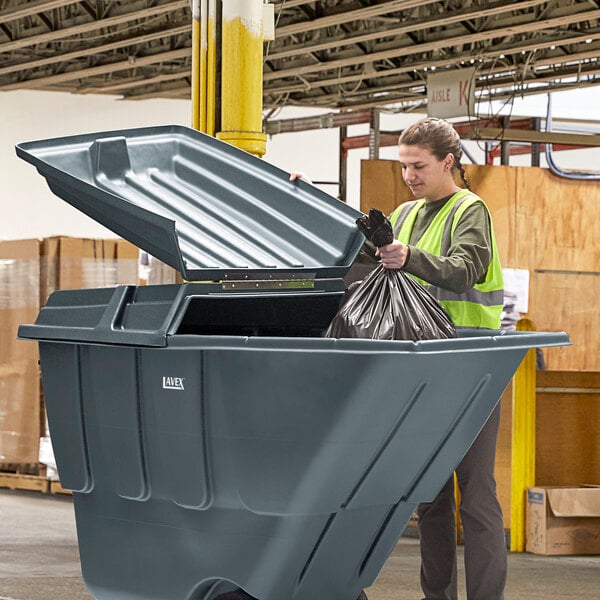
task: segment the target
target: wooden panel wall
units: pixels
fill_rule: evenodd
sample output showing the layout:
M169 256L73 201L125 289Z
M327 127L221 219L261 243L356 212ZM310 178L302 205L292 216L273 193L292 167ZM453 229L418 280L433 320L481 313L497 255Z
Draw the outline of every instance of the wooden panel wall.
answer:
M544 349L548 369L582 371L600 371L600 311L599 307L600 289L600 276L592 273L579 273L575 271L556 271L544 272L534 271L530 287L530 298L529 313L534 321L538 330L553 330L562 329L568 332L574 346Z
M398 160L362 160L361 165L361 211L367 213L372 207L380 210L386 214L390 214L397 205L412 198L410 192L402 180L400 164Z
M536 485L545 486L600 484L600 372L546 371L537 371L536 414ZM511 504L512 417L512 384L509 384L502 397L502 414L498 438L495 469L498 497L503 511L505 528L510 530Z
M538 269L594 272L600 269L600 241L597 228L600 224L600 185L594 181L575 181L554 176L548 169L525 167L513 168L504 166L517 172L517 186L513 192L517 200L516 209L516 224L519 242L518 266L523 268ZM488 167L493 178L497 167Z
M587 372L583 373L546 371L538 373L537 382L536 457L536 484L541 485L567 485L600 484L600 373Z
M528 317L533 320L538 330L567 331L574 345L567 348L544 349L547 367L551 370L584 371L600 371L600 310L597 305L600 294L600 186L597 182L568 180L554 176L549 170L540 168L466 165L465 169L472 189L486 201L492 214L502 263L504 267L530 270L530 299ZM412 199L412 195L403 183L398 161L361 161L361 211L366 212L373 206L389 214L399 203Z

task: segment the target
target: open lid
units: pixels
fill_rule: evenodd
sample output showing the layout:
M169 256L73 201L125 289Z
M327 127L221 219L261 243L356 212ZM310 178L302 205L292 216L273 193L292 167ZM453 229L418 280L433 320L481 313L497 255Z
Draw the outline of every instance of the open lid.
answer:
M81 135L22 143L16 146L17 155L35 166L56 195L119 235L176 269L188 280L219 280L236 273L296 272L317 277L342 277L358 254L364 239L354 223L363 214L304 181L289 182L289 173L235 147L192 129L180 126L161 126Z

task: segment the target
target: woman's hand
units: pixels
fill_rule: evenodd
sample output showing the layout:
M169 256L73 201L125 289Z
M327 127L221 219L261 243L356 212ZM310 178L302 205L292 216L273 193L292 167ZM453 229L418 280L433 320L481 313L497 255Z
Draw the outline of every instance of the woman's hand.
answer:
M295 171L291 171L289 180L294 182L297 178L298 179L302 180L310 184L312 184L312 182L304 173Z
M389 244L378 248L376 252L376 256L380 257L383 267L389 269L400 269L405 265L408 259L410 251L408 246L396 240Z

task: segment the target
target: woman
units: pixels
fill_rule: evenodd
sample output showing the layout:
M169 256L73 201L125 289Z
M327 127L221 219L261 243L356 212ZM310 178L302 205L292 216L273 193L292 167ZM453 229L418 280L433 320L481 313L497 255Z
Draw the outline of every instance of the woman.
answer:
M390 216L396 239L393 243L378 249L377 254L385 268L404 270L425 285L444 307L457 327L476 327L499 329L503 301L502 276L489 212L481 199L469 191L461 161L462 154L460 138L449 122L427 117L417 122L403 132L399 140L399 156L404 181L419 200L402 204ZM499 405L456 470L461 499L460 511L463 528L467 596L468 600L502 600L506 577L507 561L502 512L497 498L494 476L495 453L500 414ZM426 600L457 600L456 526L455 515L454 482L452 477L434 501L418 507L418 521L421 543L421 584ZM455 184L454 173L458 170L467 189L461 189Z
M461 162L462 152L460 138L449 122L434 118L425 118L413 124L400 135L398 150L404 181L419 200L403 203L390 216L396 241L375 251L385 268L403 270L422 283L444 307L457 328L478 328L499 329L503 304L503 279L491 219L483 200L470 191ZM496 444L500 418L499 404L456 470L461 499L460 512L463 529L467 600L503 600L507 566L507 557L502 512L496 494L494 471ZM418 506L418 523L421 542L421 584L426 600L458 600L454 480L452 476L434 501ZM367 242L346 279L347 284L360 279L373 268L373 246ZM310 181L303 173L293 172L289 178ZM464 190L456 184L454 176L457 170L465 186Z

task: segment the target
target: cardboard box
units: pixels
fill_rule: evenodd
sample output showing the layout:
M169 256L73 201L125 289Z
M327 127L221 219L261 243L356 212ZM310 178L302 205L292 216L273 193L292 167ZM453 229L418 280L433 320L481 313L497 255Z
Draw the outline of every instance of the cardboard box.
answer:
M40 282L39 277L40 266L39 255L40 241L36 239L0 241L0 463L37 463L42 416L40 398L40 386L37 344L27 343L17 340L17 329L21 323L34 322L39 311Z
M21 464L38 463L40 436L44 434L44 408L39 373L37 344L17 340L17 330L21 323L33 323L52 292L61 289L102 287L138 283L138 248L128 242L118 239L103 240L57 236L41 239L0 241L0 463Z
M126 240L118 239L114 245L114 254L110 256L111 259L116 266L115 270L115 284L139 284L139 264L140 260L138 248ZM107 240L103 241L106 245ZM107 254L105 248L105 256Z
M97 280L96 265L94 260L96 253L96 241L92 239L76 238L57 236L43 239L41 249L41 305L45 304L49 296L55 291L61 289L76 289L88 287L100 287ZM93 285L86 285L89 281Z
M536 487L528 488L526 550L535 554L556 555L600 554L600 486L584 486L580 487Z
M118 239L93 239L56 236L43 239L41 250L41 304L44 305L49 295L56 290L110 287L121 284L138 284L139 276L138 272L139 252L136 246L124 240Z
M170 284L181 283L183 282L182 277L178 271L152 256L147 256L147 260L146 277L148 285Z

